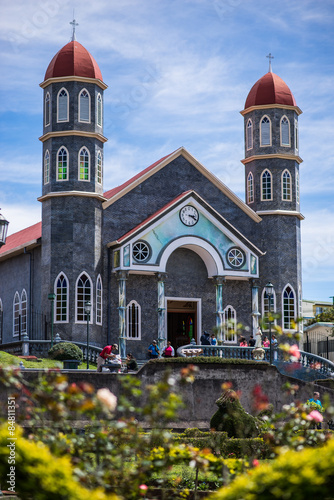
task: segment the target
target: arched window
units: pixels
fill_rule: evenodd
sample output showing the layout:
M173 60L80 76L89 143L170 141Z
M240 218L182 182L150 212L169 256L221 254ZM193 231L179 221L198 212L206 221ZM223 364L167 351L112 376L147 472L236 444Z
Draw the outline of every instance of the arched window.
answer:
M63 87L59 92L57 98L57 121L60 122L64 122L69 120L69 104L68 106L69 97L68 92Z
M4 342L3 341L3 306L1 298L0 300L0 343Z
M295 120L295 149L298 150L299 148L299 143L298 126L298 122L296 118Z
M55 323L67 323L69 320L68 316L69 308L69 294L68 279L64 273L60 273L56 279L54 288L56 297L55 302Z
M89 152L84 146L79 152L79 180L89 181L90 179L90 157Z
M282 174L282 200L287 201L291 201L292 197L291 182L291 176L289 171L285 170Z
M20 306L21 312L21 333L27 333L27 295L25 290L23 290L21 296L21 308Z
M300 194L299 177L299 172L300 171L296 170L296 175L295 173L296 179L296 203L300 204Z
M259 144L262 146L266 146L271 145L271 122L268 116L264 116L261 120L260 129L260 139L261 143Z
M133 300L128 304L127 309L127 326L126 330L127 334L127 338L133 340L141 340L141 309L138 303Z
M96 177L97 183L102 184L102 155L100 151L98 151L97 156L96 174Z
M254 182L253 175L251 172L248 174L247 181L247 202L250 203L254 202Z
M262 318L264 325L264 331L268 331L269 327L268 319L269 315L269 297L266 292L264 288L263 290L262 295ZM270 298L270 313L272 314L276 312L276 294L274 290ZM275 324L278 323L276 319L271 323Z
M101 127L102 127L102 97L100 93L97 96L97 125Z
M287 285L283 291L283 308L282 306L283 314L283 330L293 330L293 323L296 318L296 302L295 293L291 286Z
M262 187L261 192L261 199L262 201L271 200L272 198L272 176L269 170L267 169L262 173L261 178Z
M285 116L283 116L280 123L281 127L281 146L290 146L290 123L287 117Z
M230 305L229 305L224 309L223 313L224 335L224 342L231 343L236 343L237 341L237 323L236 312L234 308Z
M86 322L87 320L84 308L87 301L90 301L92 304L92 283L90 277L86 273L82 273L77 281L76 288L76 322ZM90 323L92 323L93 317L93 309L92 307L90 317Z
M51 109L50 102L50 95L48 91L45 97L45 111L44 109L45 115L45 126L51 125L50 124L50 113Z
M81 122L85 122L89 123L90 121L90 95L86 89L84 89L80 92L79 97L79 121Z
M57 181L67 180L68 178L68 152L66 148L65 147L61 147L58 151L57 156Z
M14 296L13 307L13 336L18 336L20 332L20 297L18 292L16 292Z
M246 149L249 150L253 148L253 128L252 121L250 118L247 122L246 133Z
M50 155L48 150L46 150L44 158L44 184L48 184L50 180Z
M102 298L102 280L100 274L97 279L96 288L96 324L102 325L102 309L103 305Z

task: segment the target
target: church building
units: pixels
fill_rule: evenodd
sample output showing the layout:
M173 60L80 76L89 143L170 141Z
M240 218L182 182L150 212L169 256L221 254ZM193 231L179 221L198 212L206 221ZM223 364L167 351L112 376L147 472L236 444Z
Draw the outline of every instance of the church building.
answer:
M51 327L62 339L85 342L87 319L85 308L90 307L89 326L91 344L101 347L112 342L119 342L122 356L129 350L138 358L146 358L148 344L155 338L162 348L169 339L175 348L188 343L192 337L198 344L204 330L215 332L219 341L236 344L238 340L236 331L239 323L251 333L270 309L280 316L276 321L285 332L295 331L292 321L301 316L301 257L299 179L298 117L301 112L285 82L270 70L254 84L247 97L241 114L244 119L245 202L244 202L183 147L170 152L119 186L104 186L104 144L107 140L103 133L105 84L97 62L81 44L73 39L52 58L40 85L43 90L42 191L38 201L43 205L41 222L9 236L0 251L0 343L16 342L24 333L34 340L50 338ZM270 281L274 292L268 297L264 287Z

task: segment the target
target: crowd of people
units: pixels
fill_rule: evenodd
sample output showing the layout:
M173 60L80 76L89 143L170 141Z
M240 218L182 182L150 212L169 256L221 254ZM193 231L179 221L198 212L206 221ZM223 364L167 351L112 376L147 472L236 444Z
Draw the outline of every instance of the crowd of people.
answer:
M253 335L250 335L250 338L248 342L244 336L240 336L239 341L239 346L244 347L266 348L270 347L270 341L267 336L262 337L262 332L260 327L258 327L256 332L255 339L254 339ZM271 337L271 343L273 348L276 348L278 346L278 342L276 336L277 335L272 334Z

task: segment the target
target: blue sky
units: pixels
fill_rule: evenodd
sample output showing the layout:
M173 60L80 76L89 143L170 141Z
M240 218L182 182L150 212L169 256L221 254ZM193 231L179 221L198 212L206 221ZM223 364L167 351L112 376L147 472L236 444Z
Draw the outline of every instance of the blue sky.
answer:
M42 133L42 90L39 85L54 54L70 40L73 9L78 23L77 38L97 60L106 84L104 113L105 121L104 135L108 138L104 155L104 189L109 190L182 145L244 200L244 168L240 161L244 156L242 110L248 93L253 84L268 71L267 53L273 53L272 70L287 83L303 113L299 118L301 167L301 211L305 218L302 225L303 293L304 299L331 300L328 296L334 295L334 170L333 166L334 128L334 68L333 45L334 3L330 0L282 0L278 2L259 0L111 0L81 1L63 0L15 0L2 5L0 23L0 58L1 68L0 91L0 212L10 221L9 235L39 221L41 217L41 206L36 197L41 195L42 163L41 156L42 146L38 138Z

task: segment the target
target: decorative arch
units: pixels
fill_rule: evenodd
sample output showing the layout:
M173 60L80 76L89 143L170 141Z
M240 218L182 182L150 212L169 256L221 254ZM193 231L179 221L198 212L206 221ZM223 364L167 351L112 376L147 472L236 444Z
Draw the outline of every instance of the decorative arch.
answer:
M57 122L64 122L69 121L69 94L67 90L63 87L64 88L60 89L57 95Z
M89 181L90 179L90 155L89 151L86 147L82 147L79 152L78 155L78 179L82 181Z
M264 115L261 119L260 126L260 145L261 147L266 146L271 146L272 140L271 125L271 121L268 115Z
M251 119L248 119L246 127L246 149L249 150L253 148L253 124Z
M160 268L162 272L166 272L166 266L169 256L178 248L186 248L192 250L200 256L206 266L209 278L218 275L224 275L224 266L221 257L212 245L204 240L196 237L182 237L174 240L165 248L160 258Z
M58 151L57 154L57 181L67 181L68 179L68 174L69 154L67 149L65 146L61 146Z
M290 122L288 118L285 115L281 118L280 123L280 142L281 146L288 147L290 147Z
M141 307L136 300L132 300L127 306L126 315L126 335L129 340L141 340Z
M101 325L102 325L103 304L103 294L102 279L100 275L98 275L96 283L96 324Z
M235 344L237 341L237 317L236 312L232 305L227 305L223 312L223 328L224 336L223 340L227 343L231 343Z
M96 108L97 108L96 114L97 113L96 121L98 126L101 127L102 127L103 121L103 117L102 112L103 114L102 107L102 97L100 93L98 93L97 96L97 104Z
M93 304L92 297L93 285L92 281L90 277L87 272L82 272L80 276L77 278L76 285L76 302L75 313L76 323L84 323L87 321L85 312L84 308L87 301L91 301L92 307L90 317L90 323L93 323Z
M44 156L44 185L49 183L50 181L50 154L48 149L47 149Z
M271 172L267 169L266 169L262 172L261 177L261 201L268 201L272 200L272 176Z
M91 105L91 100L89 92L85 88L80 91L78 99L79 118L79 122L81 122L90 123L91 119L91 115L90 111Z
M44 110L45 122L45 126L49 126L50 124L51 106L51 101L50 94L51 93L47 92L45 98L45 106Z
M254 180L252 172L250 172L247 177L247 203L253 203L254 201Z
M291 201L292 199L292 194L291 183L292 183L291 179L291 175L288 169L285 169L282 174L281 178L282 200L285 201Z
M68 323L69 319L69 282L67 277L64 272L60 272L56 278L54 284L54 292L56 296L54 306L55 310L54 313L55 323Z
M287 284L283 290L282 295L282 326L284 331L294 331L292 324L296 319L296 294L293 288L290 284Z

